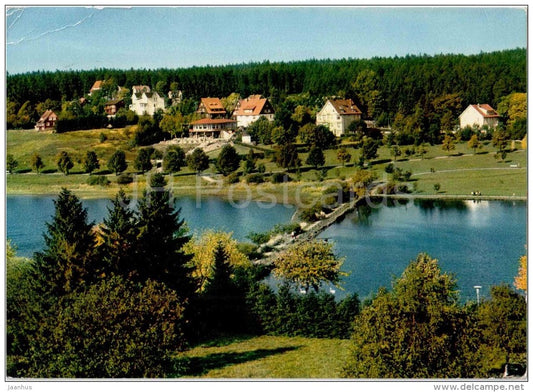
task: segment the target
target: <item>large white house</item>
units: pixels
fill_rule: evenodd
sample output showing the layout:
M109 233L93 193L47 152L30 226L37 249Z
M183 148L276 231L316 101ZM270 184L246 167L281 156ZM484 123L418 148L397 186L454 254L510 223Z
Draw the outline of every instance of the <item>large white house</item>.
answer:
M165 102L164 98L160 96L157 92L151 92L150 87L146 86L132 86L132 102L128 109L133 111L139 115L145 115L145 114L153 116L156 111L160 109L165 110Z
M480 128L486 125L490 128L496 128L498 125L500 116L490 105L486 104L477 104L475 105L471 104L463 111L459 117L460 125L461 128L464 128L468 126L472 127L477 125Z
M240 100L237 104L233 113L232 117L237 123L237 127L247 127L252 123L259 119L262 116L266 118L270 121L274 121L275 112L271 104L266 97L265 99L260 95L252 95L247 98Z
M328 99L324 106L316 115L316 124L328 126L329 130L338 137L344 134L349 124L355 121L361 120L362 111L355 105L351 99Z

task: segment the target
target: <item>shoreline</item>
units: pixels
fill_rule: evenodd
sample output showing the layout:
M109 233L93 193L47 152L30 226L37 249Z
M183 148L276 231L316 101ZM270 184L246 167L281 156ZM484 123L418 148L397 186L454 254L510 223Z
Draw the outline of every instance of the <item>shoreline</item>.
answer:
M253 194L244 194L238 189L233 192L220 192L220 188L204 188L201 192L197 192L195 187L181 187L172 189L173 195L183 197L216 197L228 201L241 201L248 200L251 202L272 202L272 197L276 197L276 204L288 204L296 206L294 195L290 195L283 200L277 200L277 193L265 194L259 196ZM525 201L529 200L527 196L507 195L477 195L451 194L390 194L386 195L372 194L369 197L376 198L405 199L466 200L480 200ZM96 191L92 191L69 189L81 199L94 199L113 198L119 189ZM22 197L55 197L58 193L50 192L30 192L26 190L16 191L5 190L5 197L21 196ZM127 195L130 196L135 192L125 189Z

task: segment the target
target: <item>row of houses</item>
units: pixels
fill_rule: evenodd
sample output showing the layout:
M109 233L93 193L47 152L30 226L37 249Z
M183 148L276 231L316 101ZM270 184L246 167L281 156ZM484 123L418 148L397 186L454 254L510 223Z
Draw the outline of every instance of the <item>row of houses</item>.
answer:
M220 99L209 97L201 99L197 111L201 119L191 123L190 133L193 137L230 138L236 129L245 129L260 118L264 117L269 121L274 121L275 111L269 100L259 95L252 95L238 101L233 112L229 117ZM328 99L316 116L316 125L326 125L337 137L344 135L352 122L361 120L362 112L351 99ZM139 115L153 115L159 110L165 110L165 99L145 85L132 86L131 103L128 108ZM500 116L490 105L486 104L468 105L459 117L460 127L473 126L481 127L486 126L493 128L497 127ZM57 120L57 115L48 109L41 117L35 126L36 130L46 130L54 127ZM104 109L108 116L114 116L121 108L125 107L124 100L116 99L106 102ZM182 93L181 92L169 92L169 98L174 102L180 103ZM89 95L102 88L103 81L96 81L90 90Z

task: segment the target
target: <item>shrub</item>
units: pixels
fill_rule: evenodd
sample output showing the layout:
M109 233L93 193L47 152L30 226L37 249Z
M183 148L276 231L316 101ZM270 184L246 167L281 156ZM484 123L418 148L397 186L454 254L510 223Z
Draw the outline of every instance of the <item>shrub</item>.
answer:
M270 233L262 233L252 232L247 235L247 236L252 242L258 245L264 244L265 243L269 241L271 236Z
M226 177L225 181L227 184L231 184L238 183L240 179L240 177L238 173L237 172L233 172Z
M88 377L92 378L143 377L162 377L170 372L171 356L184 347L185 342L182 336L183 307L174 291L170 290L163 284L149 281L142 285L134 284L117 277L112 277L91 286L85 292L72 294L56 304L51 316L42 320L42 327L35 338L31 352L31 362L27 377Z
M118 175L116 179L117 184L126 185L124 184L129 184L133 182L133 177L132 175L123 173L123 174Z
M394 172L395 167L394 164L390 163L389 164L385 166L385 172L390 174Z
M246 177L246 182L249 184L254 183L258 184L259 183L263 183L264 181L264 176L260 173L253 173L255 174L251 174Z
M318 214L322 211L321 207L322 206L318 203L313 206L303 210L300 214L300 218L306 222L314 222L320 219Z
M95 185L106 186L110 184L110 181L106 178L108 177L101 175L97 175L99 176L89 176L89 178L87 180L87 184L90 185Z

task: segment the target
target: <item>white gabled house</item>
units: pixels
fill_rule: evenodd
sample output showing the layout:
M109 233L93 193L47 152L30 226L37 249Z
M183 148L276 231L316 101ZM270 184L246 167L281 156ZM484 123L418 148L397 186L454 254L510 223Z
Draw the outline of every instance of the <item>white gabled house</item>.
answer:
M128 109L133 111L139 115L149 115L153 116L156 111L160 109L163 110L165 109L165 102L164 98L160 96L157 92L151 92L150 87L146 86L132 86L132 102Z
M265 117L268 121L274 121L275 112L271 104L266 97L265 99L260 95L252 95L247 98L240 100L236 106L234 111L232 117L237 123L237 127L241 127L246 128L261 117Z
M490 128L496 128L498 125L500 116L490 105L486 104L477 104L475 105L471 104L460 114L459 119L460 124L460 128L464 128L468 126L473 127L477 125L479 127L487 126Z
M316 125L323 125L328 126L329 130L338 137L344 134L350 123L361 120L362 111L355 105L351 99L328 99L325 104L316 116Z

